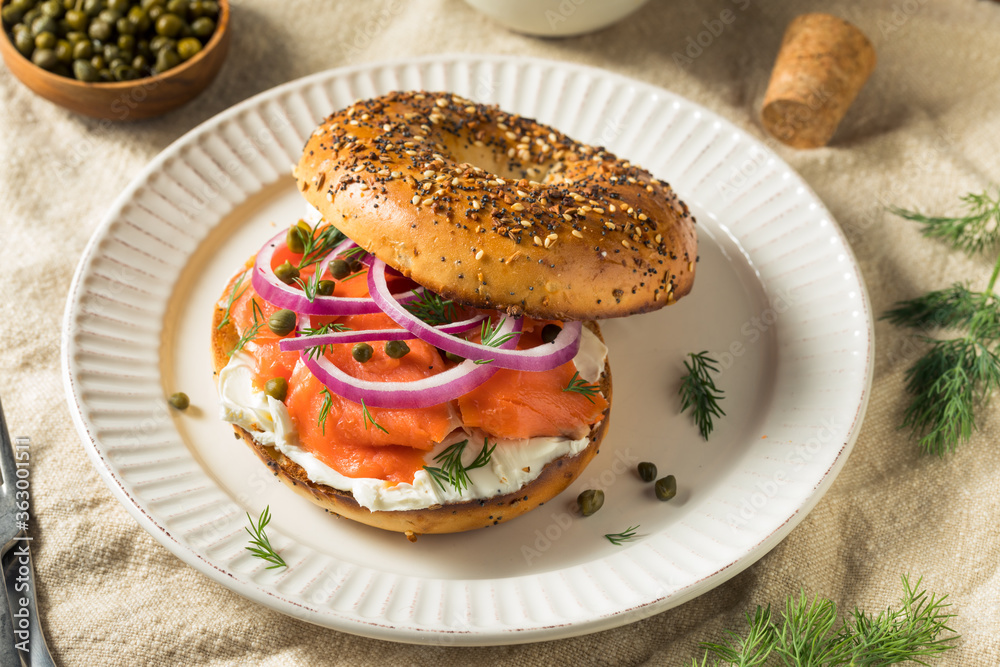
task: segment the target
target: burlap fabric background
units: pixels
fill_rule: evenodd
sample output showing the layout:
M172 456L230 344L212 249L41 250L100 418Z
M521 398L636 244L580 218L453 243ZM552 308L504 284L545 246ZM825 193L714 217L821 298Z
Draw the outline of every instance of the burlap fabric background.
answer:
M938 664L995 665L1000 661L1000 485L995 442L1000 434L1000 404L982 415L980 433L946 460L919 456L914 443L895 428L904 409L903 372L920 350L886 322L876 324L877 356L870 406L858 444L831 491L782 544L747 571L695 601L647 620L591 636L531 645L475 649L422 648L365 639L312 626L265 609L207 580L161 547L118 505L92 468L69 417L59 365L60 330L66 294L77 259L108 205L144 164L183 132L244 98L291 79L341 65L445 51L526 54L596 65L670 89L716 111L760 137L756 113L786 23L799 12L828 11L852 21L874 41L880 64L829 148L803 152L776 148L816 190L850 236L878 314L897 300L962 279L981 289L989 274L992 258L968 259L920 236L915 227L882 212L885 203L953 211L957 195L1000 179L1000 4L979 0L909 0L798 2L654 0L628 20L598 34L565 40L540 40L510 33L456 0L379 3L320 0L237 0L233 17L231 54L218 80L196 102L160 120L108 127L47 104L0 69L0 290L0 392L13 432L32 436L37 568L43 626L56 661L64 665L571 664L678 664L727 627L740 627L742 612L757 603L778 603L801 587L830 596L843 607L881 608L898 600L901 573L922 574L929 589L952 594L962 646ZM727 8L736 18L687 65L674 57Z

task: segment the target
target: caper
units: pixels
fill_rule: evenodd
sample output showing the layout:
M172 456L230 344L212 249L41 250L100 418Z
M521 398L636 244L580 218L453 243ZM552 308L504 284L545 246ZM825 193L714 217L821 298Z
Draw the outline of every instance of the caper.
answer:
M142 55L138 55L134 57L131 64L133 68L142 73L146 73L149 68L149 64L147 58Z
M126 16L118 19L115 24L116 29L119 35L127 35L134 36L138 29L136 25L130 21Z
M110 26L115 26L118 20L122 17L121 13L108 9L103 9L98 15L97 19L106 23Z
M57 0L47 0L40 5L42 13L47 16L54 18L61 18L65 11L64 6Z
M303 236L301 228L296 225L289 228L286 234L286 244L288 248L292 253L299 254L303 253L305 249Z
M335 281L329 280L320 280L317 286L317 294L324 296L330 296L334 293L336 285Z
M176 43L174 39L158 35L152 38L149 43L149 47L153 53L157 53L165 48L176 48Z
M286 379L282 377L276 377L268 380L267 381L264 388L265 394L273 398L278 401L284 401L287 395L288 384Z
M594 514L603 506L604 500L604 492L599 489L588 489L579 494L577 498L577 502L580 510L583 516L589 516Z
M284 283L288 284L292 284L295 279L299 277L299 270L288 261L286 260L285 262L274 269L275 276ZM159 55L158 57L158 66L159 64Z
M214 0L203 0L201 4L203 13L207 16L217 16L220 12L220 6L218 2Z
M99 78L98 70L86 59L76 59L73 63L73 73L75 78L80 81L87 82L96 82Z
M150 46L149 40L141 39L137 41L136 48L137 54L142 56L148 60L154 57L154 53Z
M165 48L157 52L156 63L153 70L157 73L162 73L179 65L181 60L175 49Z
M656 497L661 501L667 501L675 497L677 491L675 475L669 475L656 481L655 488L654 488Z
M22 23L30 28L34 21L41 17L42 13L40 9L35 7L26 12L22 19Z
M645 482L650 482L656 480L657 469L656 464L649 462L640 462L637 467L637 471L640 478Z
M113 75L109 68L103 68L98 71L99 77L102 82L110 82L114 81Z
M198 54L202 49L202 44L196 37L186 37L178 42L177 52L184 61L188 60Z
M155 29L157 34L172 38L176 36L180 33L183 23L182 19L177 15L169 13L165 13L159 17L156 21Z
M93 67L99 71L106 68L106 63L102 55L98 54L92 57L90 61Z
M191 25L194 35L203 39L208 37L215 31L215 22L210 17L203 16L194 20Z
M151 23L148 15L145 10L137 6L133 6L128 11L126 18L135 28L137 32L144 32L150 27Z
M178 39L191 37L193 36L193 32L189 23L184 22L180 31L177 36Z
M339 258L329 262L328 269L331 275L336 279L342 279L348 276L351 272L349 262Z
M189 397L183 392L175 392L168 399L169 404L177 410L184 410L188 408L190 404Z
M165 6L166 0L141 0L141 8L147 10L154 6Z
M134 36L130 34L122 34L118 38L117 45L121 52L134 52L136 44L136 40Z
M66 33L66 38L70 43L71 45L75 47L75 45L84 41L90 41L85 32L77 31L70 31Z
M122 61L121 64L112 67L113 78L117 81L130 81L138 79L140 76L139 72Z
M166 13L165 7L158 5L154 5L147 9L147 15L151 25L154 25L155 21L157 20Z
M24 30L15 35L15 46L22 55L29 58L34 51L35 45L34 39L28 30Z
M391 358L396 359L400 359L410 352L410 348L404 341L398 340L388 341L384 347L385 353Z
M84 0L82 9L89 17L96 17L103 8L102 0Z
M281 309L274 312L268 320L268 327L275 335L284 336L292 332L296 326L296 315L294 311L287 309Z
M43 69L50 70L54 69L58 63L58 59L54 51L50 49L36 49L32 55L32 62Z
M56 45L57 39L54 33L48 32L39 33L35 38L35 47L38 49L54 49Z
M451 352L445 352L444 356L450 361L457 363L461 363L465 361L465 358L461 357L461 356Z
M51 70L56 75L68 78L72 76L71 70L66 63L61 62L57 62L56 66Z
M97 20L92 21L88 28L87 32L91 39L106 41L111 38L112 30L111 25L101 20L97 19Z
M55 49L56 55L60 62L68 64L72 62L73 58L73 48L68 40L58 40Z
M6 5L0 12L0 16L5 24L10 25L17 24L23 17L25 12L19 8L12 5Z
M73 48L73 55L74 59L88 59L92 57L93 53L92 46L89 41L82 41L75 44Z
M167 11L180 17L185 17L188 9L188 0L167 0L166 7Z
M544 344L553 342L563 329L559 326L551 323L544 326L541 332L541 338Z
M32 36L37 37L40 33L49 32L55 34L58 30L58 26L55 20L47 16L39 16L30 23Z
M129 10L130 4L129 0L106 0L106 4L109 9L117 12L123 14Z
M370 360L373 354L373 349L370 344L363 342L359 342L352 347L352 356L358 363L365 363Z
M102 53L105 59L109 64L109 68L113 69L112 62L120 58L121 56L120 50L116 44L105 44L102 50Z

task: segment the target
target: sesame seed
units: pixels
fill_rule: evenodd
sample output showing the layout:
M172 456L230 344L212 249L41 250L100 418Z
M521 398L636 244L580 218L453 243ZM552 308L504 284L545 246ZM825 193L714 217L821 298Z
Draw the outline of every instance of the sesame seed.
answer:
M528 194L522 190L516 190L516 194L520 197L524 198L528 196Z
M454 186L458 186L460 182L460 179L456 177L451 180L451 185Z
M616 212L616 208L614 204L610 204L608 208L610 213L612 213L612 214Z
M653 185L648 185L647 184L646 189L648 192L653 192L654 190L655 189L651 186Z
M370 115L366 113L359 118L363 121L366 121L370 119Z
M585 200L585 197L574 192L571 196L574 200L579 202Z
M481 260L482 259L484 255L484 251L483 250L479 250L475 255L475 259L477 260Z
M360 123L356 120L351 119L353 120L349 121L349 124L353 126L358 126L359 124Z
M420 93L414 95L414 99L417 100L421 100L425 99L425 95Z
M689 272L693 272L694 270L694 262L689 262L688 266L688 270Z
M357 173L363 170L364 169L364 165L357 165L353 170L354 173Z
M431 198L427 198L422 201L422 205L427 206L432 204L433 203L433 199Z
M477 147L482 147L485 145L483 141L479 140L475 140L474 145Z
M398 178L401 176L401 172L397 171L392 171L390 175L391 175L392 178Z
M430 177L434 175L436 173L432 170L426 170L421 173L425 177Z
M417 155L417 152L412 150L408 150L404 151L406 155L410 156L414 156Z
M544 244L543 244L545 248L549 248L554 242L551 238L547 238L544 240Z
M385 124L384 124L382 128L385 132L387 132L391 131L392 128L391 124L387 124L389 123Z
M464 111L467 113L474 113L476 109L476 107L472 105L471 105L464 107Z
M478 200L473 200L471 203L471 207L475 210L479 210L480 206L480 204Z
M326 194L326 197L327 201L332 202L334 198L333 195L333 193L328 191Z
M583 238L583 234L578 230L573 229L575 230L572 230L572 235L578 238Z
M654 236L654 241L658 244L662 242L662 235L660 234L656 234L655 238Z
M510 131L506 131L505 136L509 139L514 140L518 137L517 136L514 132Z
M528 228L530 227L532 223L531 222L526 220L522 220L520 223L522 227Z
M642 213L641 212L638 216L638 218L640 221L644 221L648 220L648 216L646 214Z
M499 122L498 121L497 126L500 130L507 131L508 127L505 123Z
M633 177L628 177L627 180L627 182L631 184L634 184L638 181Z
M623 239L621 242L622 246L626 247L624 248L629 248L631 247L628 241L629 240Z
M421 200L420 195L416 195L411 199L411 203L414 205L419 205Z
M507 184L505 180L501 178L497 178L496 180L496 184L501 185L505 185Z
M550 240L555 240L558 238L558 234L554 233L550 233L547 238Z
M610 222L605 222L605 227L611 230L615 230L616 229L616 225L614 223Z
M630 206L627 210L628 215L633 215L634 213L634 209L631 207Z
M605 212L604 208L596 207L592 210L595 212L599 214L604 214Z
M533 237L533 240L535 244L536 245L542 245L542 239L538 236L537 235Z
M442 107L442 108L447 106L448 102L445 98L438 98L434 101L438 107Z
M524 211L525 209L524 205L518 202L513 204L511 208L515 211Z
M562 216L566 221L570 221L572 220L572 216L567 213L563 213Z

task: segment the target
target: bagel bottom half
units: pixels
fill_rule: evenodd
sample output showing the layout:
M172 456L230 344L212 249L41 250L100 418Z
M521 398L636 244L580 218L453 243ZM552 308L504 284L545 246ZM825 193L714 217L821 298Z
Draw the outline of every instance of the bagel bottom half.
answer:
M547 502L568 487L581 473L597 453L608 426L612 391L610 367L606 360L604 372L598 383L609 405L602 420L591 427L589 446L575 455L560 457L546 464L538 477L513 492L493 497L432 506L425 509L389 511L372 511L358 504L351 493L310 481L304 470L275 448L257 442L247 430L234 424L233 429L279 479L297 493L327 510L343 517L382 529L404 533L411 539L420 534L461 532L498 524L519 516ZM219 329L225 310L217 306L213 319L212 336L214 376L229 362L229 352L235 345L240 337L231 322ZM587 321L586 326L603 340L598 325Z

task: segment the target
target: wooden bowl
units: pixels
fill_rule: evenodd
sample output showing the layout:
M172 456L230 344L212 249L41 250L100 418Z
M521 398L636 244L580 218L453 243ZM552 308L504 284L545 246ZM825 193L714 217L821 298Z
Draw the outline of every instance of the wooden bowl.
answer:
M230 0L219 0L220 11L215 32L201 51L191 59L161 74L124 82L89 83L58 75L38 67L17 50L5 30L0 29L0 54L13 75L35 93L54 103L81 114L98 118L123 121L146 119L164 114L186 103L195 97L215 78L227 54L229 43Z

